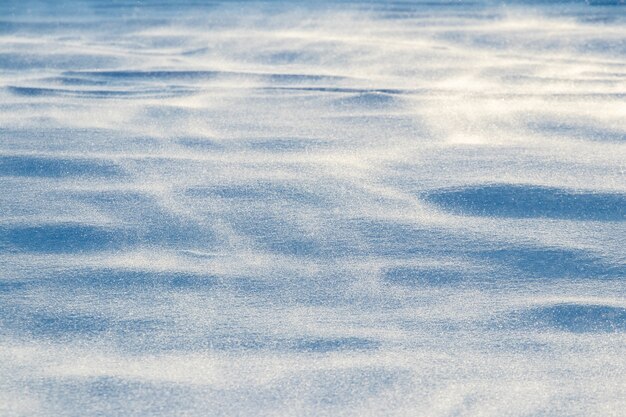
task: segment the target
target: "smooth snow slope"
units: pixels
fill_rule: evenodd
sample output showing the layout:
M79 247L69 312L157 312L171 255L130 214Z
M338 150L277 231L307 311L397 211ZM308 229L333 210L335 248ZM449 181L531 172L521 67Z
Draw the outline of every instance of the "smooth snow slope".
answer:
M626 9L619 1L571 2L404 1L330 2L79 1L0 1L0 416L625 416L626 404Z

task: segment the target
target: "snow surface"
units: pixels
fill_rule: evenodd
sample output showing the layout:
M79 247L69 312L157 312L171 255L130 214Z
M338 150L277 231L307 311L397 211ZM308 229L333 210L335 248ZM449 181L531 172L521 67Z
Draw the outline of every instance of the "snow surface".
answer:
M3 0L0 4L0 416L625 416L626 405L626 9L617 1L395 1L333 2L77 1L43 2Z

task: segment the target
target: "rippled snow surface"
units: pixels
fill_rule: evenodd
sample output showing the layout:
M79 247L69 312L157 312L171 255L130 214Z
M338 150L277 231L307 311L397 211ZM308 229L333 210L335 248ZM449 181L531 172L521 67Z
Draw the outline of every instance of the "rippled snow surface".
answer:
M0 2L0 416L625 416L626 396L626 9L620 0L555 2L423 1L316 2L94 1L35 2L7 0Z

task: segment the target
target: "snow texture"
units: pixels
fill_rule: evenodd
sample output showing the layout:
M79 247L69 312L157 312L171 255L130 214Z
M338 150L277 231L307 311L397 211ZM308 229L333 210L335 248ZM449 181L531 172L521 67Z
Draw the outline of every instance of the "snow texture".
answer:
M334 416L624 416L626 412L626 10L623 0L563 1L365 1L361 2L110 0L58 1L1 0L0 4L0 416L60 416Z

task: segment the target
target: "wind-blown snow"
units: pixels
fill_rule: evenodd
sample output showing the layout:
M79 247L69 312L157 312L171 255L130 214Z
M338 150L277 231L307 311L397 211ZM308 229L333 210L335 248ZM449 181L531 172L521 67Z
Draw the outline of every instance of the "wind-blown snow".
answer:
M626 11L619 1L571 2L407 1L327 2L10 1L0 3L0 416L624 416L626 400Z

